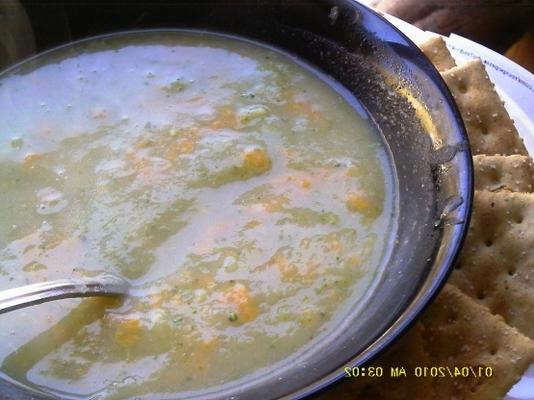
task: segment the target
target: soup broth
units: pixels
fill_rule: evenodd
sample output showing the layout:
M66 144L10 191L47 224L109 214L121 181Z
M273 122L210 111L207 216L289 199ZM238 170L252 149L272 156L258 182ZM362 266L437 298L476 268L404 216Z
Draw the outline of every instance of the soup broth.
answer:
M384 144L354 100L327 78L287 55L259 44L213 34L180 31L130 34L90 40L50 52L5 73L0 80L0 289L60 278L86 276L106 271L126 277L133 287L130 296L120 302L107 299L63 300L0 315L0 371L14 380L65 396L118 398L201 389L227 382L287 358L330 328L345 306L359 304L380 274L379 264L386 249L394 213L393 175Z

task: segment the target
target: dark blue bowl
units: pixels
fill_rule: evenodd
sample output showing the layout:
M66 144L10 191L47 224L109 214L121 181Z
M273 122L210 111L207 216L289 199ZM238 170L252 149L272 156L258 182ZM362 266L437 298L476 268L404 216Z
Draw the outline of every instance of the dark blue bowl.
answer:
M442 287L457 257L468 226L473 192L472 161L465 129L453 99L437 71L416 46L391 24L369 8L350 0L278 1L233 0L229 2L199 1L161 1L151 3L131 2L126 5L113 2L29 2L27 8L40 50L74 39L123 30L158 28L177 28L198 29L232 34L272 45L292 54L334 78L358 99L375 123L389 149L396 172L398 217L389 253L384 256L385 272L365 307L354 307L337 326L282 362L221 386L200 391L178 394L169 398L222 399L246 399L303 398L332 384L344 375L343 367L361 366L369 363L409 328ZM0 381L2 399L42 398L12 382ZM65 32L57 27L69 25Z

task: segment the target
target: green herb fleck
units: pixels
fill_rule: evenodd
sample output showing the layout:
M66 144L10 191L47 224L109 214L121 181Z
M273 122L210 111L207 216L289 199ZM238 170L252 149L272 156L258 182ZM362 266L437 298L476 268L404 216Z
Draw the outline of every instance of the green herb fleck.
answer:
M176 93L181 92L186 89L187 89L189 85L181 79L179 78L173 82L165 86L163 86L162 90L167 93Z
M234 322L238 320L238 316L235 312L231 312L228 316L228 320L231 322Z

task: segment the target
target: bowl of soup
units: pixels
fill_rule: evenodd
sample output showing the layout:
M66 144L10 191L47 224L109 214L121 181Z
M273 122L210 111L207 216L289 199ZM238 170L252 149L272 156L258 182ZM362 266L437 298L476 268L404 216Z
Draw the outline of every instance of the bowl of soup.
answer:
M113 30L140 28L128 23L129 14L145 13L143 29L111 33L105 22L88 37L41 53L0 73L0 289L60 278L90 276L106 271L125 277L133 287L126 299L64 300L1 315L0 386L7 397L118 399L131 398L206 399L304 397L341 377L344 367L366 364L405 330L435 294L446 277L466 231L472 192L470 157L465 132L451 97L436 71L412 43L376 14L355 2L322 2L293 4L271 2L214 4L206 2L125 8ZM85 16L104 12L101 5L82 6ZM87 36L83 22L70 15L82 37Z

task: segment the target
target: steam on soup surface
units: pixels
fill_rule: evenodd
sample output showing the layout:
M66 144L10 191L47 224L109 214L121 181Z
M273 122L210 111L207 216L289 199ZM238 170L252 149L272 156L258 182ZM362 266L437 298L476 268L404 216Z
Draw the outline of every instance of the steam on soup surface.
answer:
M383 144L370 125L328 81L277 51L233 38L189 32L159 32L97 39L54 51L3 75L0 87L0 289L60 278L82 276L108 271L125 276L133 285L132 294L121 303L103 299L61 301L0 315L0 370L15 380L66 396L75 395L117 398L200 389L223 383L282 360L325 331L346 306L360 301L378 274L392 219L393 195L390 170Z

